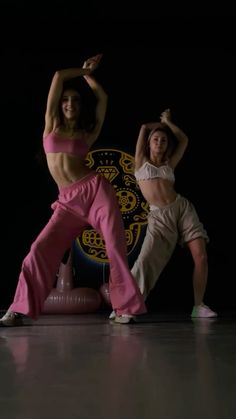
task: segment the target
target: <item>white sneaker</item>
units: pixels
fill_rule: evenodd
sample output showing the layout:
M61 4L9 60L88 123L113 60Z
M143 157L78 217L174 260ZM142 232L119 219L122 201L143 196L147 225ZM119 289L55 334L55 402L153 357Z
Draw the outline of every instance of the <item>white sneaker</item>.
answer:
M114 321L115 323L126 324L130 323L135 322L135 316L126 314L121 314L123 315L116 315L114 319Z
M0 319L0 326L4 326L8 327L19 326L23 324L22 318L20 314L13 312L9 311L5 313L5 315L1 318Z
M109 319L114 321L116 323L126 324L131 322L135 321L135 316L126 314L118 315L117 316L115 310L114 310L110 313L109 318Z
M114 320L116 316L116 314L114 310L110 313L109 318L110 320Z
M191 317L196 318L208 318L217 317L217 313L211 310L209 307L202 303L201 305L195 306L193 308L191 315Z

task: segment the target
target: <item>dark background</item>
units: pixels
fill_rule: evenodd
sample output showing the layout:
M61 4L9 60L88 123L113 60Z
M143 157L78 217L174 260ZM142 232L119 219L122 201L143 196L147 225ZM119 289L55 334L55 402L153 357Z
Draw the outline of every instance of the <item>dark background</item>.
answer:
M59 68L81 65L86 58L99 52L104 52L103 61L95 74L109 95L108 112L102 132L94 148L104 147L121 149L133 155L140 124L146 121L155 120L167 106L171 109L174 122L188 134L190 140L188 149L176 173L176 190L192 200L210 237L208 248L209 260L209 279L205 301L218 310L235 308L234 238L235 234L234 180L235 106L235 74L234 17L215 6L213 10L190 8L183 4L182 10L176 6L159 6L158 13L149 4L133 7L126 1L107 5L95 1L83 6L75 2L14 2L9 0L1 3L1 43L2 154L1 176L2 186L2 272L0 284L0 308L5 309L10 303L14 293L22 260L28 251L32 241L47 221L51 213L50 206L52 201L56 199L57 190L45 167L39 163L37 159L44 123L44 115L47 95L53 73ZM191 307L193 301L191 280L192 266L191 258L187 251L177 248L171 261L163 273L148 301L150 308Z

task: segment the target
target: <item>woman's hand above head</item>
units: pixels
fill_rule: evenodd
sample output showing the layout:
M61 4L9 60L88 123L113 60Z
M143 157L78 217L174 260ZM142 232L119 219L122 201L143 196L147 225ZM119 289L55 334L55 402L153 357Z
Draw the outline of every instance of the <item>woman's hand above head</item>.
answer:
M102 54L97 54L97 55L87 59L84 63L82 68L85 69L90 70L90 74L91 73L96 69L100 62L102 57Z
M185 152L186 148L188 144L188 138L186 134L171 120L171 114L170 109L167 109L162 112L160 117L161 123L166 124L171 131L177 141L177 144L175 149L172 155L170 156L169 161L169 165L171 165L173 169L174 169L182 158Z
M161 113L160 120L163 123L169 123L167 122L171 121L171 113L170 109L167 109Z

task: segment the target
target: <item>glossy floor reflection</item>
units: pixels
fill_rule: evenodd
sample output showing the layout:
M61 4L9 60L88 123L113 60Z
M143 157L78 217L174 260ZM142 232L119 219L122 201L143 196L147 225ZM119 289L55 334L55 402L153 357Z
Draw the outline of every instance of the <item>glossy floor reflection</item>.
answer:
M19 328L0 328L0 375L1 379L0 408L0 419L107 419L234 419L236 415L235 399L236 395L236 317L230 314L216 320L205 319L192 321L188 316L156 314L144 316L138 324L132 325L113 324L107 320L107 313L88 315L44 315L38 321Z

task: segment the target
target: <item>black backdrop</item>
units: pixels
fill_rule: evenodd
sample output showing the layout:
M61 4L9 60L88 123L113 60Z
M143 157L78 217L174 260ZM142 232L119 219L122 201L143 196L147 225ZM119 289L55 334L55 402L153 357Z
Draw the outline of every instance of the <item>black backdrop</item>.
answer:
M186 19L178 22L171 16L156 20L143 21L125 20L115 21L100 14L96 20L96 7L91 18L87 10L75 18L61 1L61 7L54 16L52 9L28 9L31 18L26 18L21 9L6 13L8 28L2 53L2 163L1 167L2 195L2 247L0 293L0 309L7 308L13 296L22 260L28 251L32 241L46 222L51 213L50 204L56 198L57 190L46 169L36 158L42 136L46 98L52 75L57 68L80 65L84 59L98 52L104 52L103 60L96 76L103 84L109 96L108 112L103 129L95 147L117 148L133 154L140 123L156 119L167 106L171 109L174 121L188 134L190 141L186 154L176 172L176 187L179 192L193 201L210 237L208 249L209 259L209 278L206 299L215 309L235 308L234 287L234 198L233 148L235 140L235 48L216 32L215 42L212 42L212 30L217 28L215 21ZM177 248L171 261L162 275L149 300L150 307L181 307L188 308L192 305L191 259L187 251ZM190 47L186 42L191 35ZM12 41L7 37L11 31ZM205 37L201 36L203 28Z

